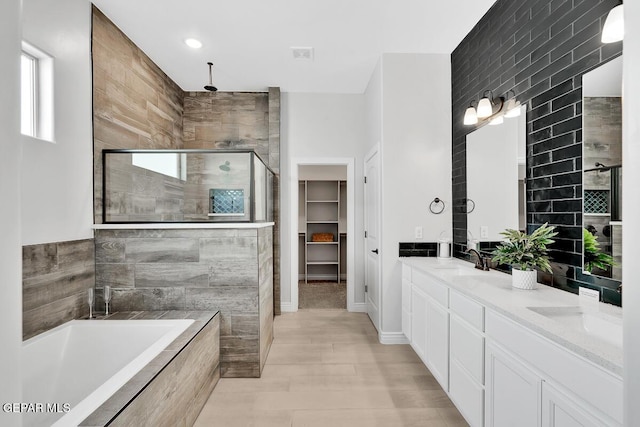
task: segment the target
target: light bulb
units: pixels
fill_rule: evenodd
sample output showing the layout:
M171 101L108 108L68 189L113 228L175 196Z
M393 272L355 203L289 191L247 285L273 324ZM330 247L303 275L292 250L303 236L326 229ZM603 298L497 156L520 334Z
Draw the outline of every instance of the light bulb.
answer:
M505 117L510 118L519 117L521 114L521 107L520 109L521 104L519 101L515 101L512 103L508 103L508 107L505 114Z
M464 122L463 120L464 125L473 125L478 123L478 119L476 111L474 107L473 106L469 106L466 111L464 117Z
M478 104L477 115L478 118L486 118L492 115L493 114L493 110L491 102L488 97L485 97L480 100Z
M607 17L603 28L601 40L604 43L611 43L623 40L624 34L624 18L623 5L621 4L612 9L609 13Z
M186 45L194 49L198 49L202 47L202 42L199 41L199 40L192 38L188 38L184 40L184 41Z

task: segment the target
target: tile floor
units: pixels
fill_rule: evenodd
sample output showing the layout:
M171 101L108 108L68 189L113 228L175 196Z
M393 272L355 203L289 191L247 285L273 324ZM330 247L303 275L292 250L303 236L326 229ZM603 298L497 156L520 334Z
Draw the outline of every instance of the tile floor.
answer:
M275 338L261 379L221 379L195 423L195 427L235 426L268 427L342 427L377 426L384 427L407 426L466 426L466 423L437 382L408 345L382 345L377 342L376 332L365 313L349 313L344 310L302 310L296 313L285 313L275 319Z

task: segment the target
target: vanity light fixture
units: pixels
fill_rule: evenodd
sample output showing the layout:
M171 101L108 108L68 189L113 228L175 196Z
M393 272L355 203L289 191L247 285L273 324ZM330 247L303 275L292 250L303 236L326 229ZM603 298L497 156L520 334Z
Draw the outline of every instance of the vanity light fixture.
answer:
M199 40L192 38L188 38L184 40L184 43L191 48L195 49L199 49L204 45Z
M473 99L467 109L466 109L463 121L464 125L475 125L481 120L493 121L491 124L498 124L502 123L505 109L505 98L503 97L494 98L491 89L484 92L483 96L478 103L477 110L473 105ZM513 100L515 106L515 92Z
M464 125L473 125L478 123L478 118L475 107L473 105L473 101L472 101L467 109L466 109L464 117L464 122L463 120Z
M611 10L607 16L603 29L601 39L602 43L611 43L623 40L624 36L624 14L622 1Z

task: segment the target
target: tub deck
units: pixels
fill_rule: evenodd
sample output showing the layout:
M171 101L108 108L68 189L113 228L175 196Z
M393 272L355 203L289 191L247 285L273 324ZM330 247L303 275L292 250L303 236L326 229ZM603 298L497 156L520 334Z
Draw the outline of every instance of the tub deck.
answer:
M187 329L147 365L80 424L80 426L101 426L152 425L157 426L192 425L217 382L220 376L219 354L220 316L218 311L172 311L148 311L118 312L105 317L98 317L98 321L119 320L190 319L195 321Z

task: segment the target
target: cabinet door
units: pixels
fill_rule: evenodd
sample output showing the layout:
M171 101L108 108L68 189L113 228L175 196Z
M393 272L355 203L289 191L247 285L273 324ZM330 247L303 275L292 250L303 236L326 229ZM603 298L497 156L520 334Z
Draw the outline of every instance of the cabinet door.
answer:
M444 390L448 392L449 386L448 382L449 364L449 311L431 298L427 298L427 311L426 322L427 326L426 353L426 358L425 362Z
M484 339L478 331L462 319L451 313L450 318L450 366L449 391L451 398L471 426L483 426L484 420Z
M419 357L425 362L425 357L427 321L427 313L426 309L427 305L427 297L425 293L413 285L411 295L411 345Z
M492 342L487 342L486 351L486 399L485 403L486 421L486 426L504 427L535 427L539 426L540 404L540 395L541 379L531 370L511 355L503 350Z
M567 394L562 392L555 387L546 382L542 382L542 427L597 427L618 425L611 421L604 422Z

